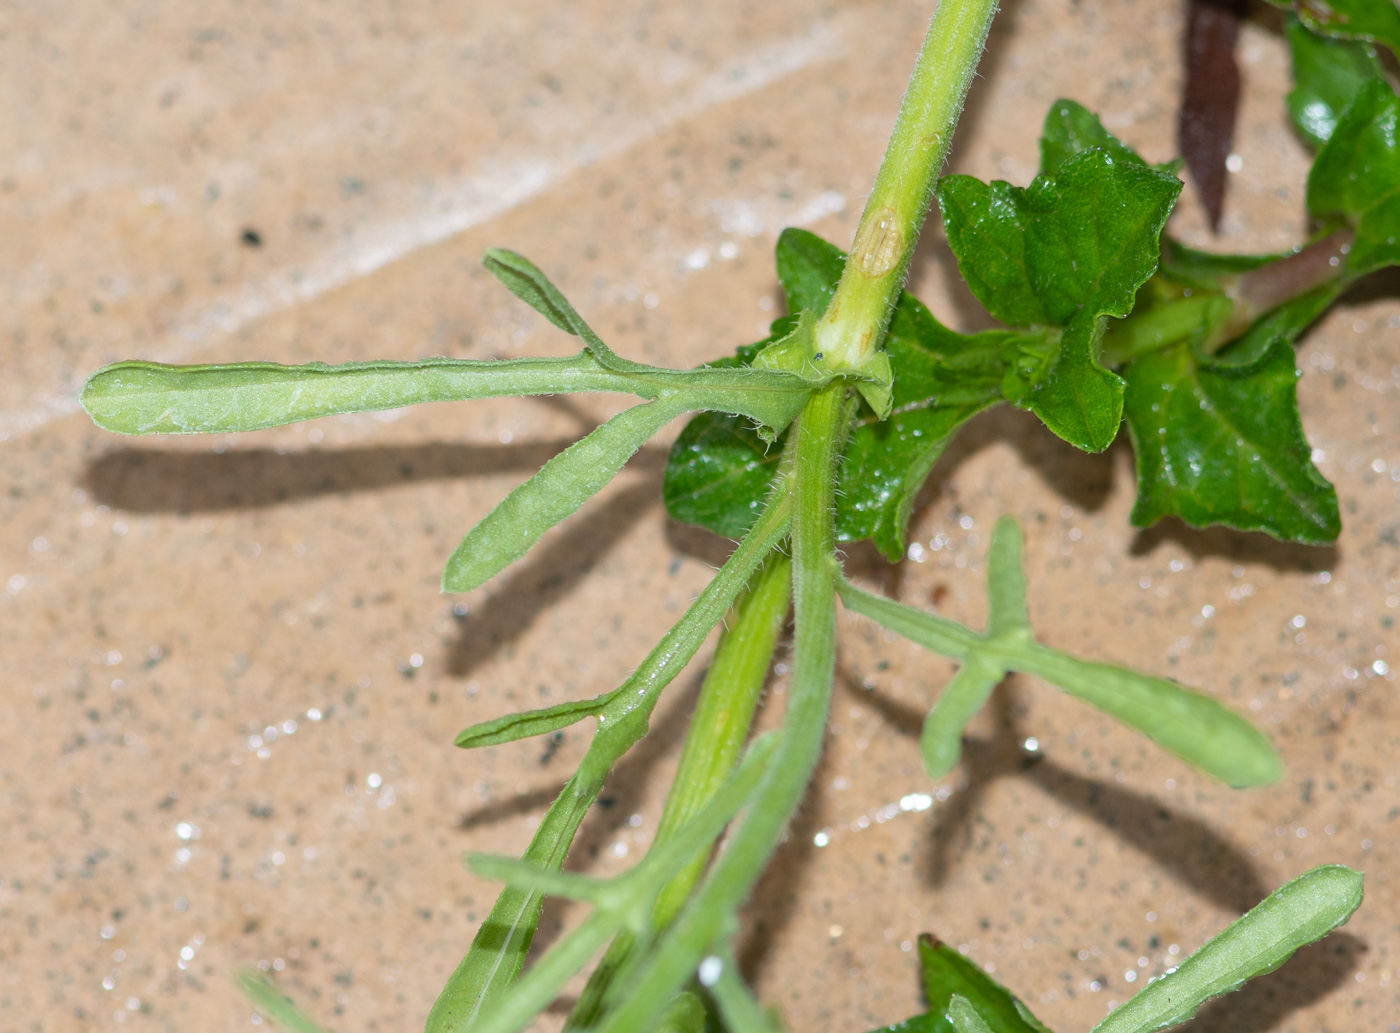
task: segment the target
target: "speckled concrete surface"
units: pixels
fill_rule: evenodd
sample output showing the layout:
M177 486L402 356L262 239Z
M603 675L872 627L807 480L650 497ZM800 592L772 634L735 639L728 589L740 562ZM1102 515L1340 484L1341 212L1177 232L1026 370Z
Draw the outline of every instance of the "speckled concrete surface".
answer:
M416 1029L494 893L459 867L464 849L518 850L587 741L580 726L553 752L531 742L465 755L449 745L461 726L509 708L603 692L629 669L703 584L725 543L668 523L656 499L665 442L648 447L609 490L495 584L456 600L436 593L439 568L460 535L530 470L618 404L610 399L497 402L323 421L227 439L122 440L97 432L75 408L76 387L101 362L132 355L187 361L565 354L571 343L497 287L477 264L484 247L506 244L535 258L622 353L683 366L754 337L774 314L773 239L789 223L847 242L932 4L880 2L711 3L253 4L217 0L201 5L11 5L0 14L0 265L6 272L0 403L0 671L0 1031L248 1029L252 1017L228 977L238 963L262 963L337 1031ZM976 724L964 765L938 786L920 774L914 729L950 666L846 619L829 752L793 836L757 897L744 960L793 1029L856 1032L918 1008L911 941L926 930L962 945L1060 1030L1083 1029L1274 886L1313 864L1338 860L1368 871L1367 903L1350 927L1197 1021L1204 1032L1397 1030L1397 725L1392 622L1400 602L1400 306L1393 288L1353 296L1309 335L1300 351L1302 408L1323 472L1337 483L1347 528L1335 549L1300 549L1221 532L1129 529L1130 451L1080 457L1011 410L981 418L942 462L915 522L913 556L892 572L857 551L854 568L906 601L977 621L987 530L1003 511L1025 521L1033 616L1047 641L1197 682L1254 715L1278 739L1291 769L1281 786L1245 795L1218 788L1042 685L1014 680ZM955 169L1025 183L1036 165L1035 128L1056 95L1078 98L1153 160L1171 156L1180 12L1167 0L1017 0L1002 13L953 156ZM1243 35L1246 98L1222 245L1271 250L1299 239L1305 156L1281 117L1287 56L1268 17ZM657 734L624 763L581 837L579 866L614 871L646 847L699 672L662 703ZM916 289L951 323L976 320L936 238L916 264ZM1189 189L1174 228L1206 244ZM550 910L545 940L578 912Z

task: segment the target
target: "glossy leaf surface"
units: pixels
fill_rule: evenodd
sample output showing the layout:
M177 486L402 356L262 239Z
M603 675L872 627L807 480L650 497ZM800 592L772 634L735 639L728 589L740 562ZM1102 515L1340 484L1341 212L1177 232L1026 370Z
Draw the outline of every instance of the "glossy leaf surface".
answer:
M1363 86L1383 75L1374 47L1367 42L1323 37L1312 32L1295 17L1288 20L1287 33L1292 58L1294 85L1286 100L1289 116L1295 128L1315 149L1330 140L1342 116Z
M1127 316L1137 290L1157 268L1160 232L1182 186L1175 177L1103 149L1082 151L1062 161L1052 175L1042 174L1025 190L1000 181L986 184L967 176L949 176L940 181L938 195L950 244L970 288L990 313L1013 327L1059 327L1063 332L1041 362L1018 363L1002 388L1010 400L1037 413L1053 432L1087 451L1102 451L1116 435L1122 412L1122 380L1098 362L1098 346L1107 315ZM1052 137L1049 161L1057 160L1073 137Z
M1385 44L1396 56L1400 58L1400 8L1391 0L1269 0L1276 6L1292 9L1309 29L1319 34L1336 38L1369 40Z
M1315 161L1308 179L1307 202L1310 213L1319 218L1344 218L1355 228L1356 237L1346 262L1347 274L1354 278L1374 269L1400 262L1400 100L1385 80L1373 80L1362 87Z
M1138 494L1132 515L1133 524L1144 527L1165 516L1177 516L1195 527L1221 522L1240 529L1263 531L1281 539L1311 543L1331 542L1341 530L1336 491L1315 468L1297 410L1296 390L1297 370L1289 341L1275 338L1262 359L1247 367L1205 363L1185 344L1141 359L1127 368L1126 415L1137 459Z

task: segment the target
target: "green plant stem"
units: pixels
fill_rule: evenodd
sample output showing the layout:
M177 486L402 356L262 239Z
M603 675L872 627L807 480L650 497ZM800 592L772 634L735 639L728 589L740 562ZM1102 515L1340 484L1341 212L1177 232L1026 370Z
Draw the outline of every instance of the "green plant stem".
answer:
M650 1029L675 992L691 977L700 958L732 932L738 908L750 893L804 794L821 751L834 673L835 647L835 614L832 558L834 549L833 498L835 465L849 417L846 383L837 381L814 393L796 427L792 545L795 616L794 669L779 745L744 819L698 891L629 982L619 1007L604 1018L599 1033Z
M786 555L775 551L769 555L733 608L705 678L673 783L657 830L653 849L668 841L698 813L728 779L742 751L790 603L791 563ZM611 982L636 945L636 936L624 931L615 940L593 973L570 1016L566 1029L584 1029L598 1022ZM672 920L700 878L708 858L708 851L696 855L662 892L656 906L654 925L661 930Z
M887 150L855 236L851 252L837 290L816 329L815 348L833 368L862 369L878 348L895 305L969 86L983 50L998 0L940 0L920 53Z
M596 799L613 764L646 732L649 716L663 688L682 670L769 552L787 535L794 501L787 477L780 477L764 514L680 621L662 639L624 686L622 712L607 708L599 718L599 729L573 777L547 812L523 858L542 867L560 868L579 825ZM461 1033L471 1027L484 1004L514 981L520 971L540 916L542 894L507 886L477 933L469 952L449 980L430 1013L425 1033Z

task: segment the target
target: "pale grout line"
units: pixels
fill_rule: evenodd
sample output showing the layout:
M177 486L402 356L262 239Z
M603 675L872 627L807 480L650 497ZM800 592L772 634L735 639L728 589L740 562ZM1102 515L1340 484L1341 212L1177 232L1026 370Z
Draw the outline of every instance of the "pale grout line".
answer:
M701 80L696 89L655 116L641 120L630 132L615 135L602 145L586 141L562 162L556 157L523 161L460 181L450 187L448 211L417 212L402 220L362 231L355 247L293 270L283 269L206 307L202 313L178 323L166 334L171 343L154 351L158 361L184 362L212 344L211 338L228 334L253 321L290 308L365 277L424 248L511 211L585 167L625 151L671 127L706 110L753 93L816 62L835 59L840 53L839 33L826 24L811 32L759 46ZM72 394L46 394L28 412L0 415L0 442L31 433L52 420L73 414L80 408ZM442 203L443 193L434 193L434 209Z

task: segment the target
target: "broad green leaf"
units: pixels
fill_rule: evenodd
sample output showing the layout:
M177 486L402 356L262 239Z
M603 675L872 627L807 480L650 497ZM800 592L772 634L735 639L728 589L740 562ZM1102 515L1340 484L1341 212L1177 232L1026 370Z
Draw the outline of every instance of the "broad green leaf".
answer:
M960 669L943 690L936 704L925 717L920 740L920 749L926 773L934 780L943 779L956 765L961 753L961 737L966 726L1007 673L1006 668L980 650L969 654Z
M1295 17L1289 17L1287 34L1292 56L1294 87L1286 97L1287 108L1293 125L1309 144L1317 148L1329 140L1343 114L1366 83L1384 76L1374 48L1366 42L1322 37L1309 30Z
M970 336L959 335L940 325L922 304L905 293L894 311L885 345L894 373L891 417L881 422L868 407L862 407L847 443L842 465L842 489L837 501L837 536L842 542L872 539L887 556L897 560L903 553L905 528L920 488L953 433L967 418L999 400L1004 366L999 352L1013 335L1002 330ZM670 515L732 537L743 532L759 508L782 451L769 446L743 421L716 414L700 414L689 422L673 448L662 488ZM780 238L777 254L778 273L788 293L790 308L817 313L824 309L841 274L846 256L836 247L805 231L789 229ZM739 364L786 335L794 324L791 317L774 324L773 335L724 363Z
M1360 89L1326 144L1320 150L1308 178L1307 203L1309 211L1318 219L1344 218L1355 228L1356 237L1346 261L1347 275L1354 278L1381 267L1400 262L1400 100L1385 80L1371 80Z
M267 362L180 366L141 361L119 362L98 371L85 383L81 403L100 427L123 434L171 434L249 431L335 414L382 410L425 402L592 391L625 392L654 398L664 386L653 378L626 377L605 369L587 352L572 357L491 361L445 359L357 362L335 365L320 363L290 366Z
M1237 989L1253 977L1276 970L1299 948L1321 938L1347 921L1363 901L1363 874L1334 863L1312 869L1283 886L1182 962L1175 971L1151 982L1097 1025L1092 1033L1153 1033L1188 1021L1205 1001Z
M616 693L610 692L592 699L568 702L551 707L510 714L473 725L458 734L454 742L456 746L468 749L481 748L554 732L602 712Z
M1045 120L1040 141L1040 174L1054 176L1066 161L1082 152L1094 149L1104 150L1118 160L1145 164L1138 154L1108 131L1097 116L1075 101L1062 98L1052 103Z
M1400 9L1393 0L1269 0L1276 6L1292 9L1309 29L1321 35L1338 38L1368 40L1385 44L1400 58Z
M947 1015L956 1033L994 1033L993 1029L970 1002L960 995L954 995L951 1000Z
M663 478L662 493L667 512L676 520L705 527L728 538L740 538L757 518L782 454L781 444L767 445L755 430L751 421L719 413L700 413L691 418L672 446Z
M322 1027L309 1017L270 979L257 969L245 967L236 972L237 983L250 1000L257 1011L286 1033L327 1033Z
M928 1009L924 1014L871 1033L953 1033L957 1027L950 1014L955 999L962 999L993 1033L1051 1033L1022 1002L988 975L980 966L948 945L927 934L918 936L918 953L921 969L921 980Z
M1137 290L1157 268L1160 232L1182 186L1174 176L1102 149L1091 149L1067 158L1024 190L999 181L988 185L966 176L944 177L937 188L949 240L964 278L988 311L1011 326L1064 328L1058 343L1046 337L1050 349L1041 355L1023 348L1002 388L1008 399L1037 413L1053 432L1086 451L1102 451L1116 435L1122 412L1122 381L1097 360L1106 316L1127 316ZM1067 135L1051 148L1050 163L1073 143Z
M441 583L445 592L463 592L477 587L524 555L546 531L578 509L585 501L604 487L639 448L688 406L669 400L660 400L626 409L547 462L532 478L516 488L467 534L447 562Z
M1297 409L1295 360L1288 340L1274 339L1261 361L1249 366L1205 364L1185 343L1138 360L1127 368L1126 417L1137 457L1138 497L1131 517L1135 526L1147 526L1165 516L1176 516L1196 527L1222 522L1241 530L1260 530L1284 540L1321 544L1335 539L1341 527L1335 491L1313 464Z

